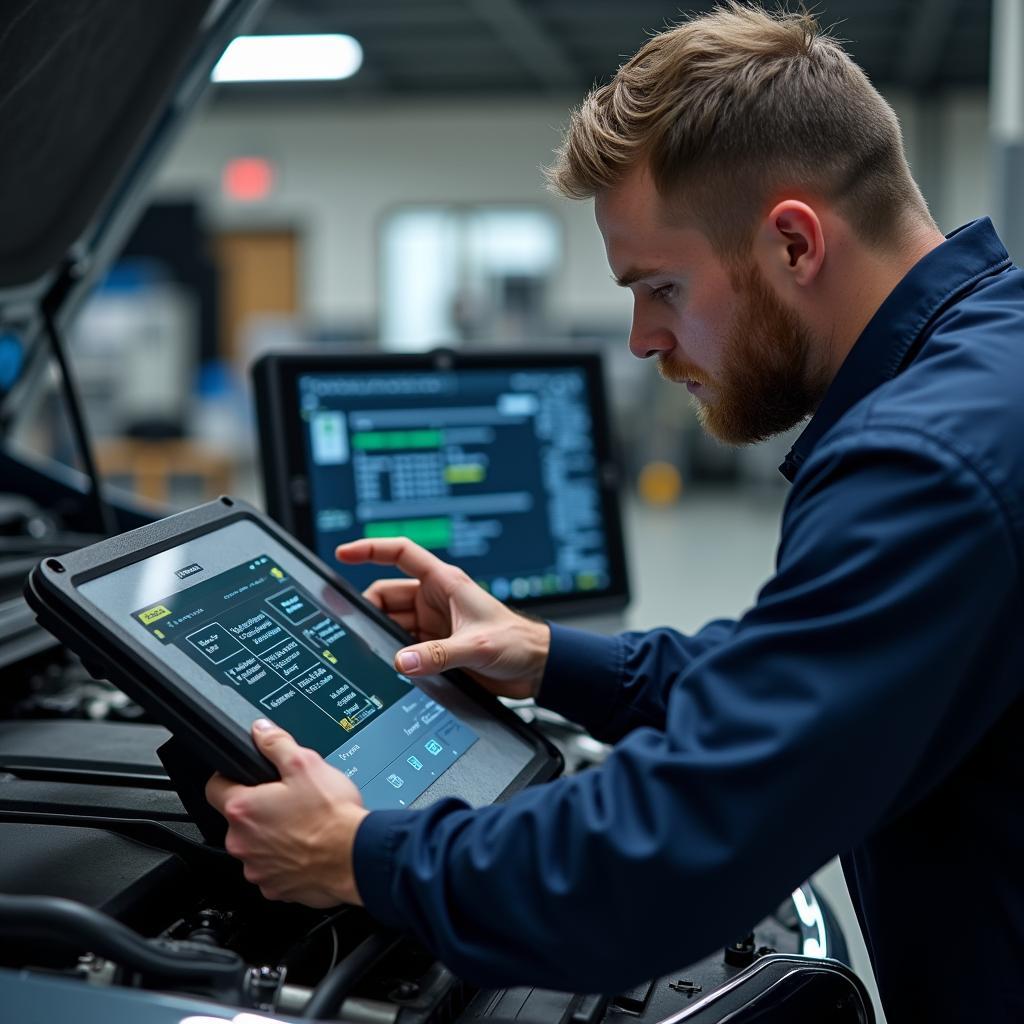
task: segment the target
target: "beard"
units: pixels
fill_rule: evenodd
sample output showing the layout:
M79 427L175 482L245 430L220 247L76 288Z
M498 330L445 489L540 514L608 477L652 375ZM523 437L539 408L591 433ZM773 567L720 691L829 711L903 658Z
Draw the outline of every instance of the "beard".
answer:
M821 401L829 382L824 366L815 364L812 336L795 312L781 302L752 263L732 275L740 301L724 345L721 373L714 379L686 360L667 355L659 357L659 371L664 378L675 382L692 381L702 385L700 396L693 396L701 426L716 439L737 446L755 443L786 431L808 417Z

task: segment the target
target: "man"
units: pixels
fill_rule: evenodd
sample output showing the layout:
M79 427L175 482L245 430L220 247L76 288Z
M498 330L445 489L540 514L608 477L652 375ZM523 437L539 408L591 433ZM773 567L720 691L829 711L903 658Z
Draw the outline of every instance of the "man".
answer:
M517 617L462 574L406 540L361 541L338 548L341 561L395 564L412 578L376 583L368 596L419 640L395 659L407 675L464 665L493 693L535 697L617 746L603 767L523 792L505 804L473 811L452 800L423 811L366 812L350 782L268 723L255 739L282 772L282 782L248 789L215 777L208 795L229 820L228 846L268 897L320 905L362 901L379 920L414 931L457 972L481 982L609 991L700 957L741 931L831 856L841 853L890 1021L1024 1020L1023 772L1024 284L987 220L973 223L944 241L909 174L895 116L848 56L807 18L730 5L653 38L574 114L551 178L567 196L593 198L611 269L635 299L630 349L692 392L707 430L730 443L756 442L814 415L781 469L794 485L784 514L775 574L740 620L714 622L689 638L667 629L606 639Z

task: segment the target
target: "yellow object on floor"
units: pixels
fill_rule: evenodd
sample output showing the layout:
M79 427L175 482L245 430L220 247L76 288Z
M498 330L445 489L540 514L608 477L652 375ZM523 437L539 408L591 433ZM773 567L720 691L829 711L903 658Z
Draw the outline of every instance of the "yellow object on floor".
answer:
M673 504L678 501L682 492L682 479L678 469L673 464L662 461L654 461L645 465L639 474L638 489L641 499L650 505L665 506Z

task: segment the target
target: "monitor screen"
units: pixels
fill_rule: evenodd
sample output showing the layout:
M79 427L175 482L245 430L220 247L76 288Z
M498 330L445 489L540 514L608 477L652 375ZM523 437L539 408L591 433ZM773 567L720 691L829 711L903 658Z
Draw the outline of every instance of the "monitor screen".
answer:
M486 360L479 366L463 357L449 366L431 365L419 357L373 365L297 366L284 384L295 403L296 466L284 475L292 484L287 500L294 530L329 562L338 543L365 537L406 536L461 568L499 599L526 606L605 597L626 594L621 532L608 452L609 445L599 362L592 355L533 362ZM396 572L370 565L344 568L343 573L357 588ZM296 503L295 479L302 481ZM272 515L278 511L268 490Z

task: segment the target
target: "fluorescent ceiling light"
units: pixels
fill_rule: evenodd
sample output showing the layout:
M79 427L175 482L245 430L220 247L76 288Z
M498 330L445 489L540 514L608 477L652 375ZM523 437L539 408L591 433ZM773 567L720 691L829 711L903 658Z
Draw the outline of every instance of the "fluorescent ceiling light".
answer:
M212 77L214 82L339 80L352 76L361 66L363 57L362 48L355 38L342 34L316 34L318 35L240 36L233 40L213 70Z

